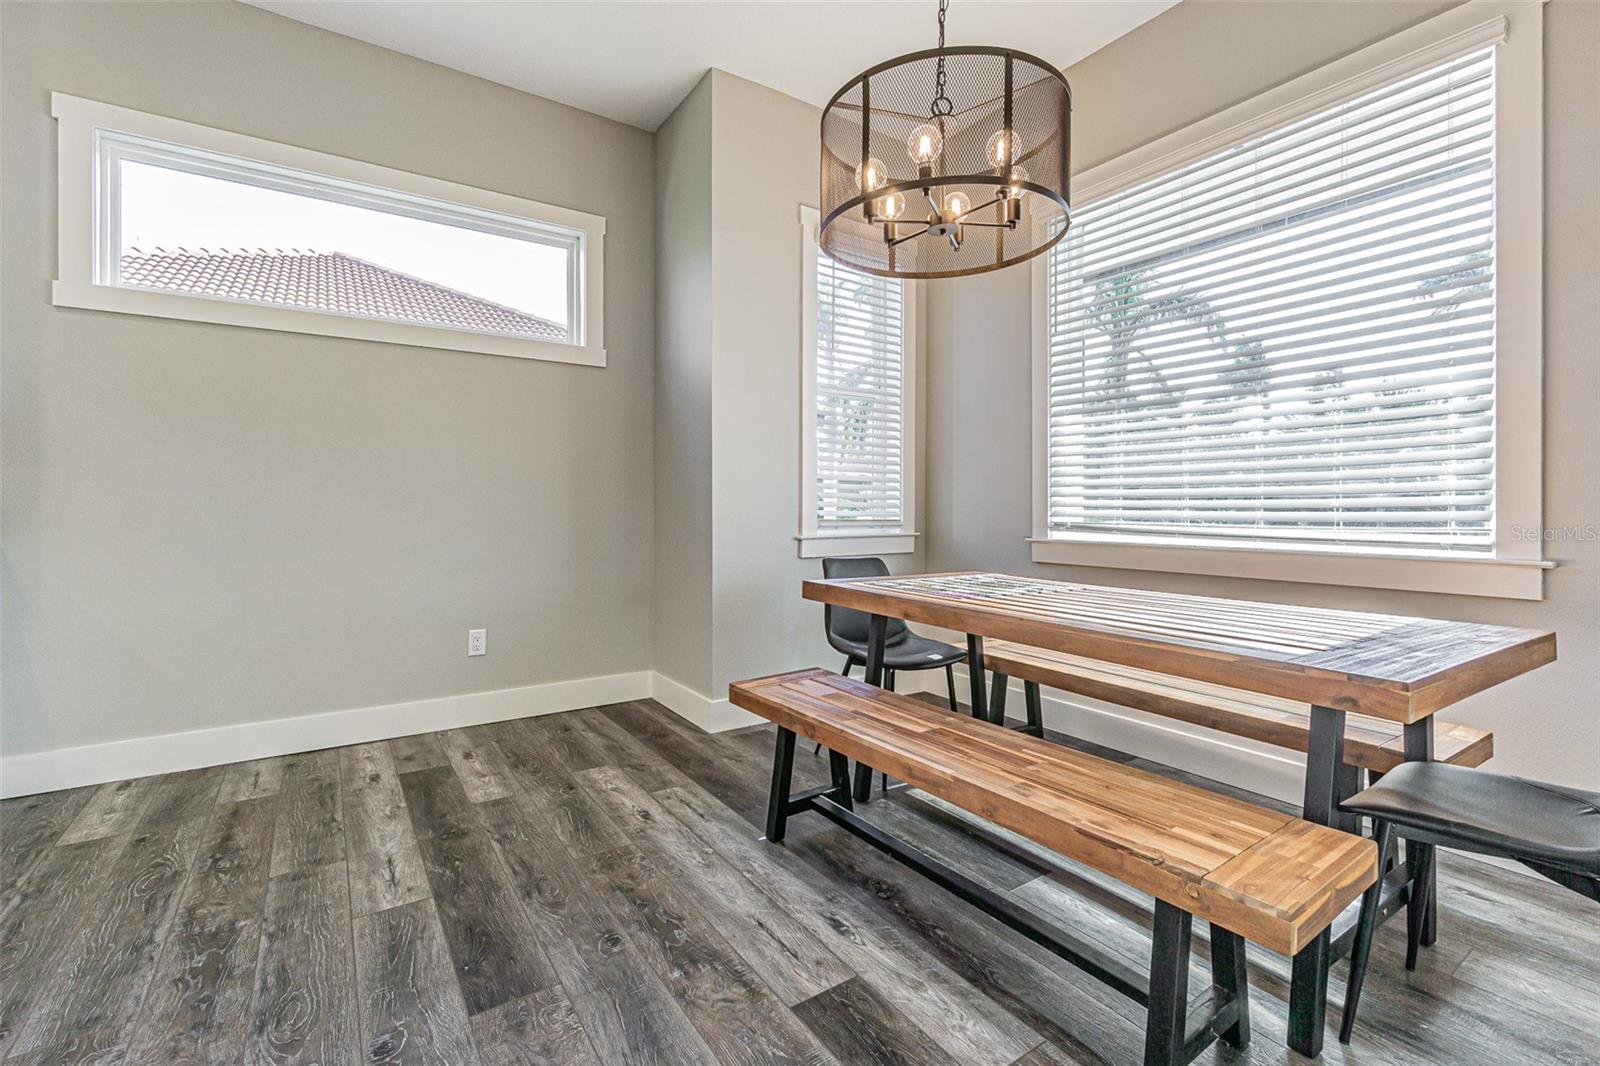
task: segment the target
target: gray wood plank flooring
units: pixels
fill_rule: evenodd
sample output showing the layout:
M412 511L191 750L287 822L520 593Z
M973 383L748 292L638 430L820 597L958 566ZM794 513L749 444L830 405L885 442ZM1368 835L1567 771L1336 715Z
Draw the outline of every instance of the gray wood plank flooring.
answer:
M437 1064L444 1066L684 1066L752 1063L1037 1066L1136 1063L1143 1043L1138 1008L819 818L795 818L783 848L760 839L773 736L770 727L708 736L650 700L0 802L0 1063ZM1322 1061L1337 1066L1600 1064L1600 908L1552 885L1449 854L1442 858L1440 940L1411 975L1403 970L1403 922L1380 931L1354 1044L1342 1048L1329 1029ZM866 813L1000 892L1141 966L1147 962L1150 900L920 794L897 790ZM1289 1064L1305 1061L1286 1048L1288 960L1250 947L1254 1042L1244 1053L1215 1046L1200 1063ZM826 783L826 759L801 751L795 787ZM1194 981L1207 974L1203 923L1197 923ZM1330 977L1330 1022L1343 996L1343 963Z

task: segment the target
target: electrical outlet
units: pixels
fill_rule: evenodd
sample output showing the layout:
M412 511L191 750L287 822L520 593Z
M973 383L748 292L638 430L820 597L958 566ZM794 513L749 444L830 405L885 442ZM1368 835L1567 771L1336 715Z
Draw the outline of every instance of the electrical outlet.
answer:
M482 656L486 654L487 646L487 629L471 629L469 633L467 655L472 656Z

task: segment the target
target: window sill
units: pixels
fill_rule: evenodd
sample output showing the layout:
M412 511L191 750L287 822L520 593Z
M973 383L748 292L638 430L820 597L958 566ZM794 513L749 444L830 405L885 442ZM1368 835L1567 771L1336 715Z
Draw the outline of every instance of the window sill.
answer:
M805 534L796 537L799 558L808 559L841 556L905 554L916 551L917 532L893 533L862 533L847 533Z
M1543 571L1555 565L1537 558L1480 557L1470 558L1417 555L1376 555L1337 551L1127 543L1101 540L1057 538L1030 538L1033 562L1243 578L1530 600L1543 599Z
M434 327L415 323L362 318L297 308L277 307L175 292L157 291L58 280L53 284L52 303L57 306L368 341L604 367L605 349L601 348Z

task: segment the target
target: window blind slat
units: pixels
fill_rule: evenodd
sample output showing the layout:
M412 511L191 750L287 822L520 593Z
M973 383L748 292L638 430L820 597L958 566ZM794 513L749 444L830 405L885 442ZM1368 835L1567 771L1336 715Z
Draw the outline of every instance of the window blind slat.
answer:
M1297 542L1484 550L1492 546L1494 511L1494 60L1490 49L1409 77L1078 209L1068 235L1049 252L1045 281L1048 365L1047 520L1051 535L1183 536L1224 542Z

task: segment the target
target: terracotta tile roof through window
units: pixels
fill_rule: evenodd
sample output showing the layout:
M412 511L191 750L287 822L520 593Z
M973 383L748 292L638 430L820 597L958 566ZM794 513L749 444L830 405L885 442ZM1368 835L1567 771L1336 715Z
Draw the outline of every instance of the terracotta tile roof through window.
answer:
M328 253L300 250L130 249L120 259L120 284L127 286L160 289L225 299L546 340L567 341L567 330L561 324L338 252Z

